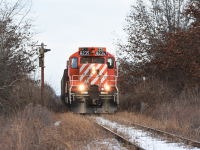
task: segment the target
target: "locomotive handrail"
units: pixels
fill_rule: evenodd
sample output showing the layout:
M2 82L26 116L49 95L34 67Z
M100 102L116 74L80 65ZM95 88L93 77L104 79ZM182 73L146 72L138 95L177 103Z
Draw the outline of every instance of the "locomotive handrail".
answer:
M118 66L117 68L117 75L107 75L107 80L109 80L109 81L110 86L113 86L116 88L118 94L117 82L118 76ZM79 79L81 79L79 77L84 76L88 77L91 75L73 75L71 76L73 77L69 76L70 78L69 77L70 81L70 87L71 85L70 89L69 93L70 91L70 96L71 94L71 90L73 86L78 86L78 84L74 84L74 81L78 81L80 83ZM114 101L117 101L117 104L119 104L119 98L117 93L116 96L116 100L114 95ZM104 75L99 75L95 77L90 77L93 78L98 78L102 76L106 76ZM74 77L78 77L78 79L79 80L74 80ZM110 81L112 82L116 82L113 84L115 85L111 84L110 85ZM110 80L111 79L109 78L114 78L114 80ZM71 102L71 96L70 98L70 104ZM87 80L86 84L88 82ZM71 79L72 78L72 81Z
M72 75L72 81L71 79L70 81L70 86L71 84L70 91L70 95L71 93L71 88L74 86L79 86L77 85L78 84L74 85L74 81L79 81L80 83L79 78L79 76L83 76L83 75ZM109 84L110 82L111 81L116 83L113 85L112 84L109 86L114 86L116 89L118 94L117 81L118 77L118 73L117 73L117 77L116 75L107 75L107 77L112 77L116 79L114 80L109 80ZM119 98L117 93L116 98L117 104L119 104ZM92 78L96 78L100 76L105 76L103 75L99 75L96 77L90 77ZM74 80L73 81L74 77L78 77L78 80ZM89 77L91 75L84 75L84 76ZM70 100L70 104L71 102L71 96L69 100ZM118 69L117 67L117 72L118 72ZM71 77L70 75L70 80L71 78ZM115 100L115 97L114 98Z
M70 86L76 86L78 85L73 85L74 82L73 81L80 81L78 80L73 80L73 78L74 76L78 76L80 75L72 75L72 80L71 79L71 75L70 78Z
M70 78L70 85L73 86L79 86L76 84L74 84L74 81L79 81L80 83L79 78L79 77L84 76L82 75L72 75L72 81L71 79L71 75ZM108 81L116 82L115 83L115 85L113 86L117 87L117 80L118 76L112 75L107 75L107 77L112 77L116 79L112 80L108 79ZM92 78L98 78L100 76L101 77L106 75L99 75L95 77L90 77ZM74 80L74 77L78 77L78 80ZM89 77L91 76L89 75L84 75L85 77ZM113 85L112 83L111 85Z

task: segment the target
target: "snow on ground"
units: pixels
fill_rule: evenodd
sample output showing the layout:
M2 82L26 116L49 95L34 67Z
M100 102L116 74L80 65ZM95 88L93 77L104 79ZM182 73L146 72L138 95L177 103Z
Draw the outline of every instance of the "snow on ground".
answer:
M87 144L87 146L83 148L80 148L84 150L84 149L87 150L100 150L102 148L104 149L106 146L106 149L111 150L127 150L126 148L121 146L121 145L116 139L112 138L113 139L104 139L99 141L95 141L91 143ZM55 126L59 126L61 122L62 121L58 121L54 123ZM64 147L59 146L58 149L62 148L61 149Z
M180 150L185 149L200 150L200 148L186 146L184 143L174 143L170 141L164 140L163 141L162 137L156 137L156 138L151 136L151 132L147 131L139 130L133 127L128 127L124 125L121 125L115 122L112 122L103 118L104 117L96 117L96 122L100 124L105 125L112 130L117 130L117 133L121 133L128 139L132 142L136 142L139 146L145 149L152 150Z
M59 126L61 122L62 121L58 121L54 123L55 126Z
M105 139L98 141L97 141L87 144L88 145L84 148L82 149L92 150L96 150L105 149L105 146L107 150L127 150L126 148L121 146L121 145L116 139L112 138L113 139Z

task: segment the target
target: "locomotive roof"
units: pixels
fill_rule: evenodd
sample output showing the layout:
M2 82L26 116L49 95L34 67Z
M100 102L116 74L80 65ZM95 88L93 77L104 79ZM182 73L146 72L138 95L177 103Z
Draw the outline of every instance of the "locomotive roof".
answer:
M106 56L107 53L107 56L111 57L115 57L113 55L106 51L106 47L79 47L79 50L70 56L71 57L77 56L75 57L80 56L80 57L89 56L93 57L96 56L102 56L102 57ZM80 54L81 51L85 53L87 53L87 51L89 51L88 54L84 55L80 55L83 53ZM104 55L97 55L97 52L101 54L102 53L106 54Z
M87 50L89 51L93 50L98 51L96 50L101 51L106 51L106 47L79 47L79 51L82 51Z

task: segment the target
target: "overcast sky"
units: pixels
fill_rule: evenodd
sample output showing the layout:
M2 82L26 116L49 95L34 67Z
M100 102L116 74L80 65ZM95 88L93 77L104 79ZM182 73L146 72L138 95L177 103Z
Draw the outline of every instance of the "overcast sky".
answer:
M69 56L78 51L78 47L106 47L108 52L115 54L115 46L113 43L115 42L116 36L111 33L115 32L120 38L125 38L125 35L123 31L123 26L126 22L125 23L125 19L130 10L130 6L134 4L134 0L34 0L33 9L37 17L35 22L36 28L40 33L36 36L36 40L38 40L39 44L43 43L52 51L45 53L45 81L51 84L54 89L59 96L60 92L60 81L62 77L64 69L66 68L66 61L68 60ZM38 72L39 76L40 74L39 70Z

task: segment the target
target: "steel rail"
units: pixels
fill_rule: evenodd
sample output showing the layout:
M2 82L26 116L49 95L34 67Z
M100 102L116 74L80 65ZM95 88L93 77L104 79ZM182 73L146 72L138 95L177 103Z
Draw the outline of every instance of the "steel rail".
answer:
M198 141L194 141L196 140L191 139L178 135L167 132L160 130L149 127L139 124L124 120L121 121L127 122L134 126L138 127L142 129L146 129L145 130L160 134L165 135L174 139L177 138L175 139L179 139L183 141L186 145L190 145L195 147L200 148L200 142Z
M136 150L146 150L136 144L130 141L124 137L118 134L105 126L102 125L94 121L87 117L86 118L92 121L97 125L101 127L101 128L114 135L117 140L123 143L124 143L129 146L133 146Z

